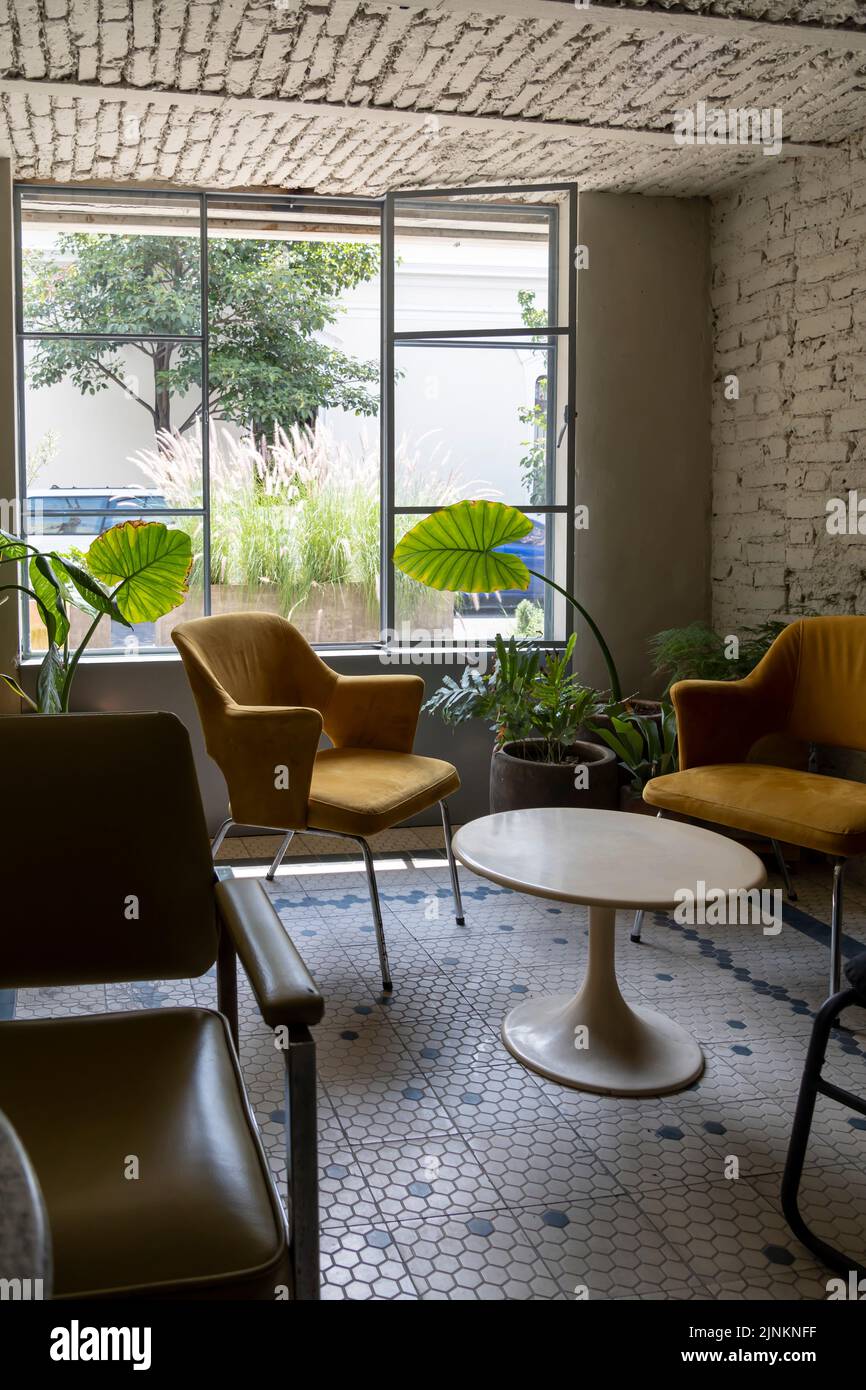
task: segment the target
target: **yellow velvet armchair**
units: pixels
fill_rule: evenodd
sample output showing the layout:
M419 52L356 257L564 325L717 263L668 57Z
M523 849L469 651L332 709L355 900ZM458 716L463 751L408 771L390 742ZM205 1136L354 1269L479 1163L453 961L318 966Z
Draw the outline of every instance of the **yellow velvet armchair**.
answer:
M458 772L450 763L412 753L425 683L417 674L337 675L316 653L292 623L269 613L241 613L203 618L178 625L173 632L197 705L208 751L222 771L229 789L230 812L211 844L214 855L232 824L278 830L285 835L266 877L272 880L296 830L350 838L360 845L367 873L384 989L392 987L374 864L367 838L439 803L458 924L464 922L446 798L460 787ZM333 746L319 748L322 732Z
M744 679L728 682L687 680L674 684L671 693L679 731L679 771L650 780L643 797L652 806L771 839L784 872L779 841L827 853L834 862L831 926L830 993L838 992L841 977L843 872L847 860L866 851L866 785L859 782L746 760L760 739L781 732L804 742L866 751L866 617L801 618L784 629L755 670Z

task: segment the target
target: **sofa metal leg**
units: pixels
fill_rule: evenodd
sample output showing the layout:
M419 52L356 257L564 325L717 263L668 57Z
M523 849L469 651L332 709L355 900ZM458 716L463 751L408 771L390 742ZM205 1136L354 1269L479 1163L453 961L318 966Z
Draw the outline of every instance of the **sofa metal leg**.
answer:
M830 993L834 994L839 991L841 984L842 963L843 881L846 859L837 859L834 864L832 899L830 962Z
M285 1057L286 1079L287 1203L290 1223L290 1248L294 1298L303 1301L319 1300L319 1230L317 1132L318 1128L315 1047L310 1031L305 1028L291 1028Z
M797 893L793 886L787 864L784 857L781 846L778 840L772 839L771 843L777 863L780 874L783 880L786 896L789 902L797 902Z
M441 813L446 851L449 866L455 910L455 920L458 925L465 925L465 919L464 915L456 861L453 852L452 840L453 836L449 810L445 800L440 800L439 804Z
M234 823L233 817L227 817L219 827L211 842L211 849L212 857L215 859L218 852L228 831Z
M273 881L276 873L290 844L295 832L292 830L286 833L283 839L276 855L266 875L267 880Z
M374 921L382 979L383 990L387 992L393 989L385 939L380 901L372 853L366 840L359 836L354 837L360 846L364 860Z
M833 1248L810 1230L799 1209L798 1198L805 1156L809 1141L816 1099L819 1092L866 1115L866 1104L857 1097L823 1080L821 1074L829 1035L841 1010L861 1000L856 990L848 989L833 994L821 1007L814 1021L802 1077L781 1188L781 1202L784 1215L793 1232L802 1243L830 1267L844 1275L853 1269L861 1277L866 1272L856 1261Z

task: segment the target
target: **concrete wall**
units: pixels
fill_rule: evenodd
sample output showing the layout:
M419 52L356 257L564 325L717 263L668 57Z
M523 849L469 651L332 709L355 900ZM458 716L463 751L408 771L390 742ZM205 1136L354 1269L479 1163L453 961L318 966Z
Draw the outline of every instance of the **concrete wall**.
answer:
M578 273L577 502L589 507L589 529L576 532L576 594L601 628L618 664L624 690L654 693L646 642L656 631L709 616L709 529L711 454L709 419L711 356L709 328L709 207L704 199L673 199L592 193L580 195L578 243L588 248L589 266ZM577 665L582 676L604 684L604 670L591 637L581 623Z
M714 343L713 432L714 436L713 603L717 624L730 633L768 617L789 617L799 613L866 613L866 576L863 535L827 533L827 502L856 490L866 500L866 137L862 136L816 162L804 159L780 163L714 204L712 224ZM725 399L725 380L736 376L739 398Z

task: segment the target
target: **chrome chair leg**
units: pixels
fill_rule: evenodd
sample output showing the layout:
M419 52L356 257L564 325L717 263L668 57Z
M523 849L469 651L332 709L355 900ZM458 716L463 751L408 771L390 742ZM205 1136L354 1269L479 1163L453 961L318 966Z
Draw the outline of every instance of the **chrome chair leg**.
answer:
M440 800L439 804L441 813L447 858L449 866L455 910L455 920L458 925L465 925L465 919L464 915L456 861L454 857L452 842L453 835L449 811L445 800Z
M793 886L788 868L783 855L780 843L776 840L772 838L771 843L777 863L779 871L783 881L787 898L791 902L797 902L797 893Z
M212 857L215 859L218 852L228 831L234 823L233 817L227 817L219 827L211 842L211 849Z
M272 881L290 844L295 832L292 830L286 833L283 839L276 855L266 875L267 880Z
M641 932L644 915L644 910L640 909L635 912L632 928L630 934L630 940L636 944L640 944L642 940ZM656 818L659 819L663 818L663 810L658 810Z
M830 994L834 995L840 990L842 969L843 901L843 880L846 863L846 859L837 859L834 864L832 900L830 959Z
M393 988L384 933L384 927L372 853L366 840L358 836L353 836L361 849L364 860L374 921L382 979L383 991L390 992Z

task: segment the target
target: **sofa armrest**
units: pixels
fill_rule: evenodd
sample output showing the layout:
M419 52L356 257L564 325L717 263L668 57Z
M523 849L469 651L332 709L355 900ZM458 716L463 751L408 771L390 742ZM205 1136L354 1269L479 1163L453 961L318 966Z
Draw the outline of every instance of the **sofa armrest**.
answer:
M218 914L249 979L263 1018L269 1027L313 1025L320 1021L324 1012L324 1000L301 958L287 934L264 889L255 879L234 879L218 882L215 891Z
M680 769L717 764L745 762L753 745L761 738L785 726L785 717L760 678L753 673L741 680L725 681L686 680L675 683L670 692L677 719L679 760Z
M232 816L240 824L296 830L306 827L312 773L322 729L322 716L318 710L301 707L253 706L228 705L220 716L217 729L209 729L208 750L218 764L227 782Z
M325 713L325 730L335 747L371 748L411 753L425 687L423 679L417 675L389 673L378 675L339 676Z

